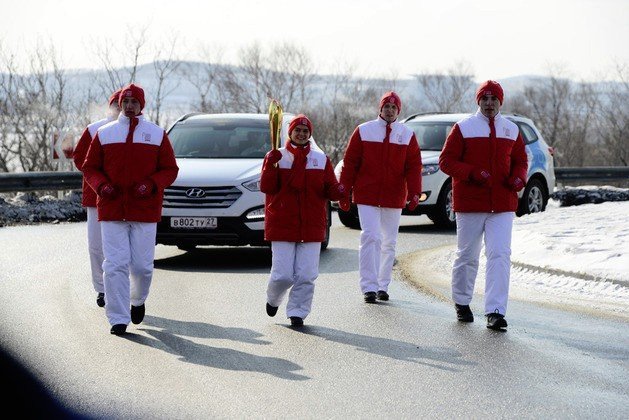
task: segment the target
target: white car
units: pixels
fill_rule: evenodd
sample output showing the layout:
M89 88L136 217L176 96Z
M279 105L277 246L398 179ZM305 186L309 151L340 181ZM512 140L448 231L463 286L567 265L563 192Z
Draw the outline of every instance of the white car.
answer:
M420 145L423 168L422 173L422 200L414 212L403 209L403 215L426 215L438 226L453 229L456 225L455 215L452 209L452 189L450 177L439 169L439 157L447 136L454 124L470 114L444 114L414 114L401 121L414 131ZM516 214L520 216L525 214L544 211L550 195L555 189L555 178L553 158L553 149L546 143L541 134L529 118L513 114L504 114L505 117L517 124L525 142L529 166L526 187L519 193L520 201ZM357 209L353 203L348 213L338 208L338 203L333 203L343 224L349 227L358 228L359 224ZM335 168L335 172L339 177L342 166L342 159Z
M264 156L271 148L268 114L215 114L193 113L184 115L175 122L168 131L179 168L178 176L174 183L165 190L161 221L157 225L157 243L176 246L184 250L194 249L198 245L239 246L270 246L264 239L264 208L265 196L260 190L260 176ZM286 143L288 124L294 115L284 113L282 123L281 144ZM331 219L329 210L326 239L322 244L322 249L327 249Z

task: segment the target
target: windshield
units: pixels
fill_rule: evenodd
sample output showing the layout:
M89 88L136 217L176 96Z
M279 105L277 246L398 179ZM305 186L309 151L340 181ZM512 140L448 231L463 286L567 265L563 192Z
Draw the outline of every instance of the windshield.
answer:
M420 146L420 150L441 151L444 145L447 136L455 123L449 122L419 122L410 121L405 123L403 123L414 131Z
M177 158L263 158L270 148L270 137L269 124L263 120L258 121L252 120L212 120L214 121L195 122L191 124L178 124L173 127L168 134Z

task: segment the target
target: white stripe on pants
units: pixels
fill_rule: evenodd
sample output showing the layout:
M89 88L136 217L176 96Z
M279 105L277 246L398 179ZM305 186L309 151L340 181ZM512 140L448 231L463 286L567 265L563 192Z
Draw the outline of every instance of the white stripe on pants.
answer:
M294 242L272 241L272 265L267 290L267 302L271 305L276 307L280 305L286 293L290 289L286 310L287 317L298 317L305 319L311 311L315 280L318 276L321 242Z
M103 274L103 269L102 267L104 258L103 253L101 229L96 207L87 207L87 231L88 247L91 270L92 282L94 289L97 293L104 293Z
M119 221L101 221L101 225L104 255L105 259L103 265L106 308L106 314L110 324L128 324L130 320L130 305L139 306L143 304L148 296L152 278L155 247L156 223L129 222Z
M500 213L456 213L457 231L457 256L453 264L452 279L452 296L455 303L462 305L469 305L472 299L474 287L479 265L479 259L483 237L485 244L485 255L487 260L485 278L485 314L497 312L506 315L509 288L512 227L514 216L513 212L502 212Z
M391 281L392 269L395 259L395 251L402 209L377 207L358 204L358 210L361 229L359 253L359 264L360 286L362 293L375 292L379 290L388 291L388 287Z

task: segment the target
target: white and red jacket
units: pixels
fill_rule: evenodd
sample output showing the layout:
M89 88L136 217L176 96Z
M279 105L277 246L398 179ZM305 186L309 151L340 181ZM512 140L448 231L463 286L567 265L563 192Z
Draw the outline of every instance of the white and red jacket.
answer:
M155 124L146 120L141 114L131 120L121 113L117 120L101 127L92 141L82 168L84 176L91 187L98 192L104 184L111 183L120 193L113 199L98 196L97 203L99 221L116 221L159 222L161 218L163 190L175 181L178 169L172 147L167 135L163 129ZM151 180L155 187L153 191L148 197L140 198L135 195L135 185Z
M332 165L325 153L310 142L303 148L293 145L289 140L285 147L279 149L283 156L276 166L267 163L266 158L263 165L260 188L262 192L266 194L265 213L265 240L270 241L305 242L324 242L328 222L327 215L327 200L339 200L344 195L338 192L339 184L334 173ZM301 151L307 159L303 176L303 184L296 188L294 179L297 174L293 167L295 162L295 158Z
M458 212L516 212L518 205L517 193L509 188L508 181L511 176L517 176L526 183L528 163L524 144L517 125L498 113L494 119L495 135L491 134L489 120L480 111L456 123L447 138L439 160L440 169L453 178L453 211ZM471 180L471 174L475 169L487 170L491 176L491 182L484 185L480 185Z
M421 193L421 158L420 149L414 132L406 126L398 122L388 123L379 116L377 119L363 123L354 130L344 156L340 182L347 188L352 189L354 203L389 208L404 208L408 197Z
M89 124L82 134L73 152L73 160L78 170L81 171L90 145L92 140L95 136L98 128L113 121L115 118L108 117ZM90 187L85 178L83 178L82 185L82 205L85 207L96 207L97 193Z

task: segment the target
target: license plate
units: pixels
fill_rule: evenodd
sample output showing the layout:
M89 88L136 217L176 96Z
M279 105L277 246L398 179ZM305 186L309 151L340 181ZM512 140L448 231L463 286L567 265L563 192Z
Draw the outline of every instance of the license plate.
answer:
M170 227L177 229L213 229L217 227L217 218L213 217L171 217L170 222Z

